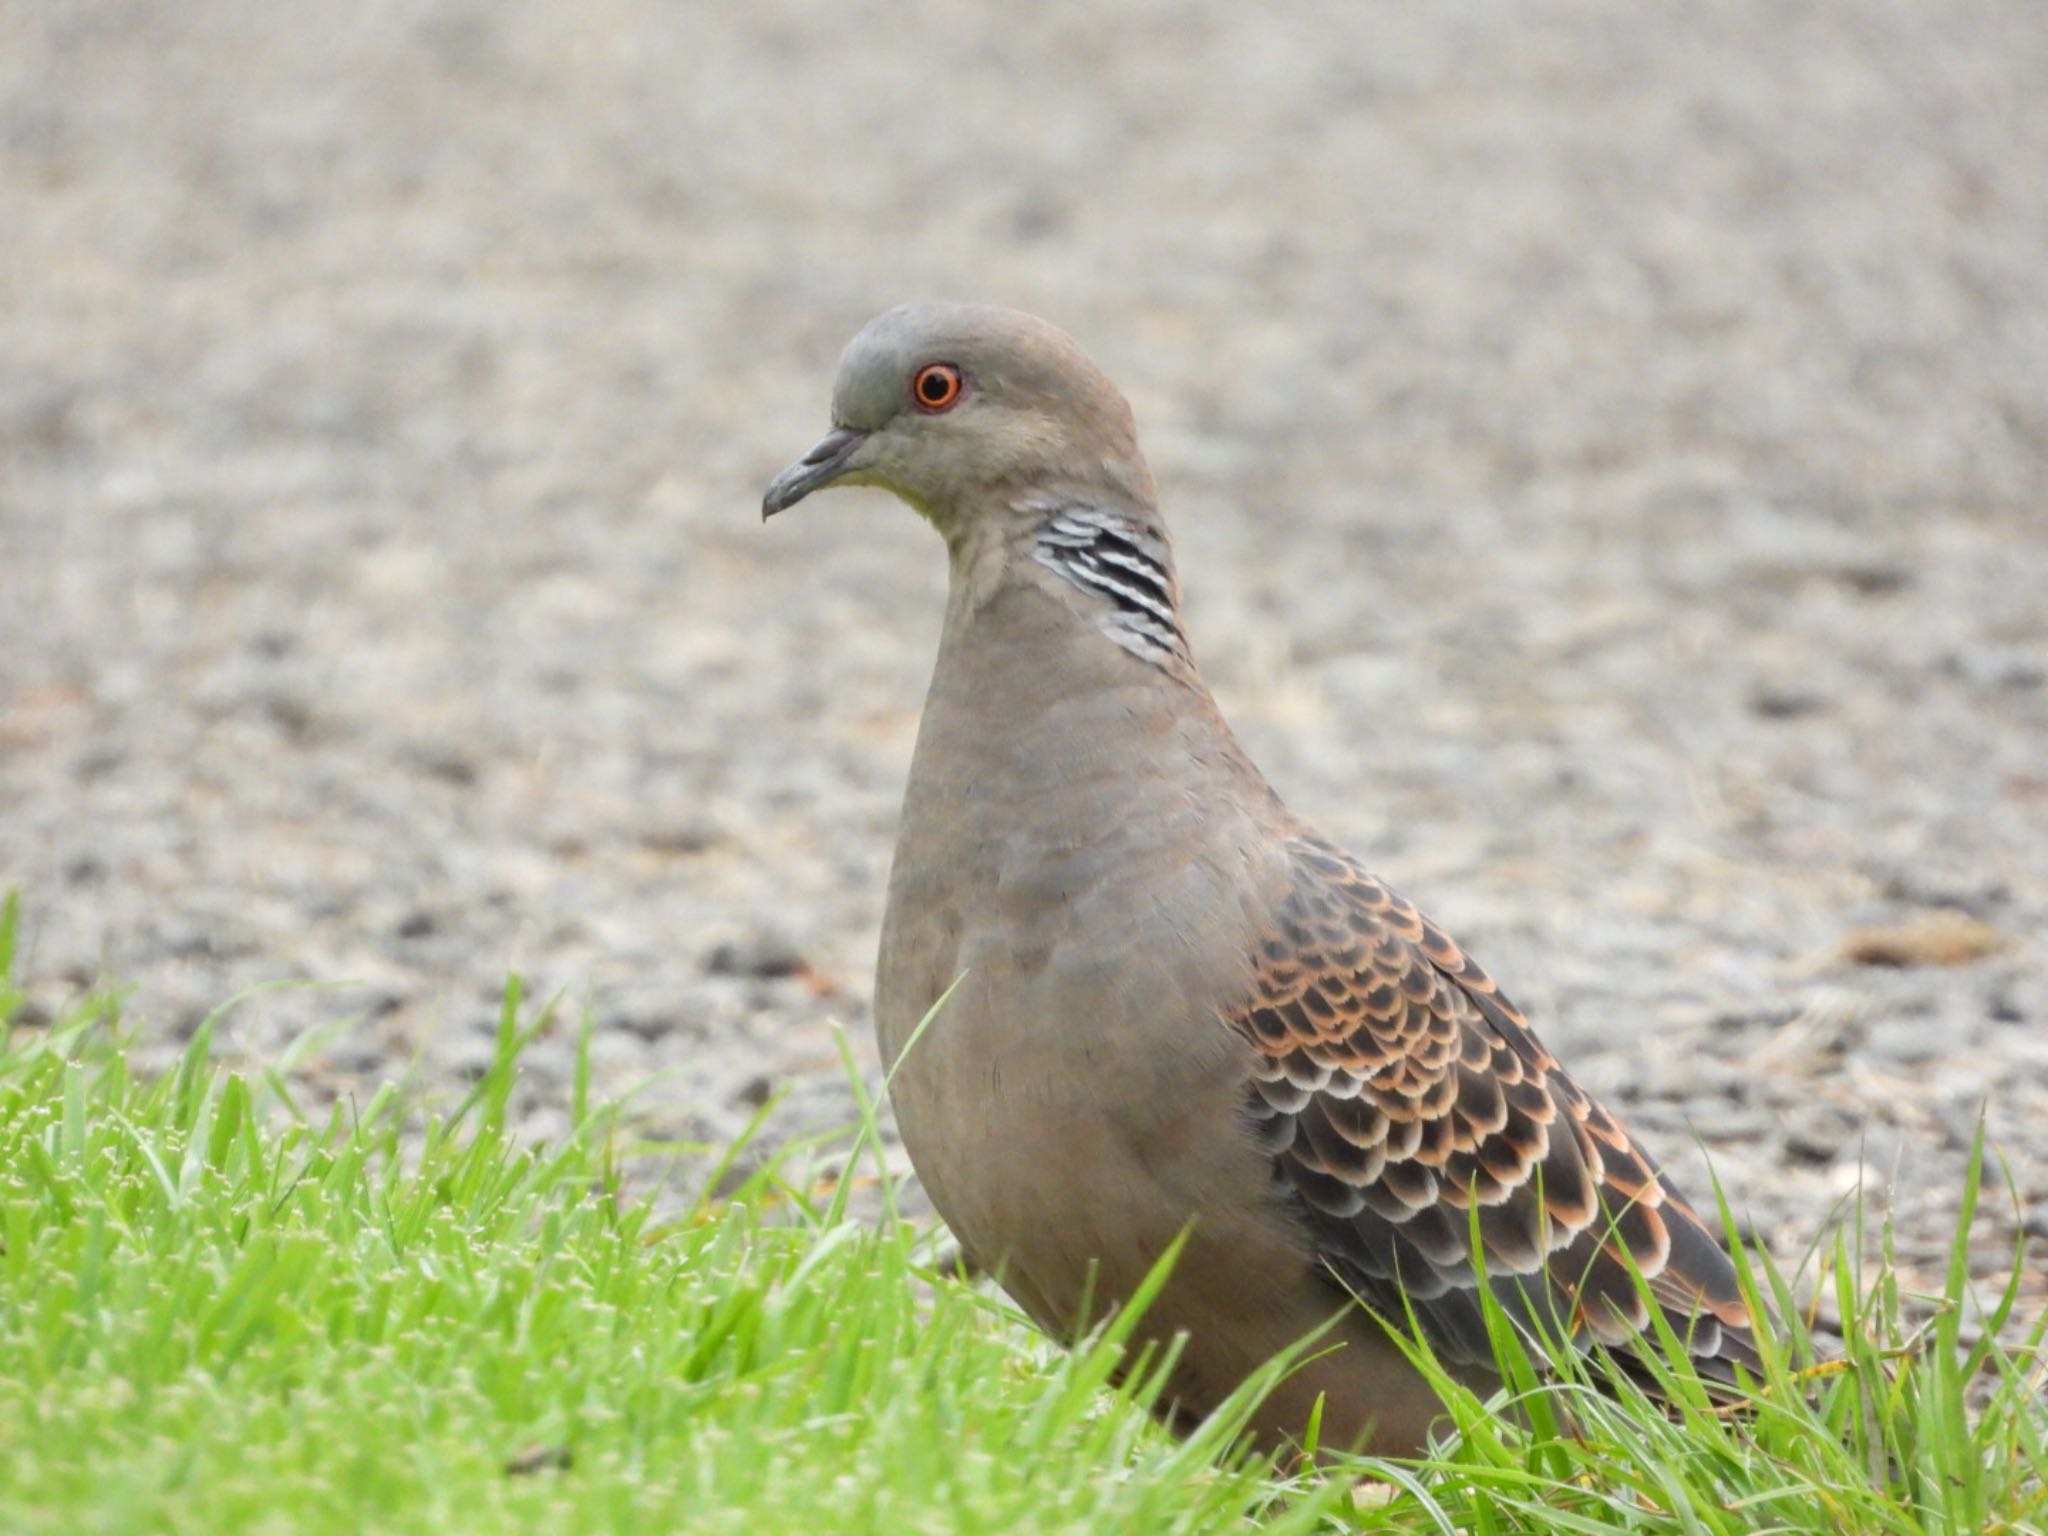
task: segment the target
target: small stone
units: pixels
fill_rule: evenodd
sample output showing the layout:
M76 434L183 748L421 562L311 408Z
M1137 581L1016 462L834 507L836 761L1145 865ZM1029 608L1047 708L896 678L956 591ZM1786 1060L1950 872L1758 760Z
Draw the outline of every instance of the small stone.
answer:
M1862 596L1887 596L1903 590L1912 584L1913 576L1911 569L1902 563L1885 560L1845 563L1834 572L1842 583Z
M640 841L650 852L678 856L687 856L704 852L726 840L723 831L710 817L701 815L648 828L640 834Z
M1041 192L1025 194L1012 208L1010 215L1011 230L1017 240L1028 243L1044 240L1061 232L1069 222L1066 208L1056 198Z
M390 1066L389 1052L375 1043L357 1042L340 1045L327 1053L328 1065L335 1071L360 1077L371 1078L387 1072Z
M1943 658L1943 670L1980 687L2012 691L2026 691L2041 687L2048 678L2048 665L2035 653L2014 647L1988 645L1952 653Z
M1887 900L1924 908L1954 908L1988 922L1992 914L2013 901L2011 885L1999 879L1937 871L1915 862L1889 869L1882 878L1880 889Z
M679 1028L680 1021L671 1015L653 1012L632 1012L619 1014L607 1021L606 1028L627 1033L651 1044L673 1033Z
M1752 690L1747 702L1751 713L1766 719L1793 719L1824 712L1830 705L1831 700L1817 691L1792 685L1762 685Z
M764 930L741 939L722 942L715 947L705 961L705 968L711 975L779 979L795 976L809 969L806 959L792 941L780 933Z
M116 747L95 747L82 752L73 764L73 772L80 782L90 783L105 778L121 767L127 759L125 753Z
M1788 1156L1807 1163L1826 1166L1835 1164L1847 1153L1853 1153L1854 1128L1841 1112L1828 1105L1813 1105L1792 1114L1784 1134L1784 1146Z
M1645 1066L1639 1088L1646 1096L1677 1101L1682 1106L1695 1105L1717 1096L1739 1103L1748 1097L1751 1085L1742 1070L1730 1061L1691 1052L1682 1057L1654 1059Z
M1681 1106L1687 1131L1713 1143L1751 1143L1768 1135L1773 1125L1769 1115L1760 1110L1719 1103L1710 1103L1701 1107Z
M409 761L414 768L430 777L457 787L469 787L477 781L478 771L474 763L453 750L422 748L409 754Z
M1844 959L1860 965L1898 967L1930 965L1955 966L1983 958L2005 947L2005 936L1985 922L1955 909L1923 914L1897 924L1856 929L1842 939L1839 952Z
M277 692L269 695L260 702L264 714L286 740L295 744L304 744L314 739L318 733L319 721L313 706L304 698L288 692Z
M429 937L437 931L438 923L433 913L423 908L408 913L397 925L395 931L397 937L406 940L415 940Z

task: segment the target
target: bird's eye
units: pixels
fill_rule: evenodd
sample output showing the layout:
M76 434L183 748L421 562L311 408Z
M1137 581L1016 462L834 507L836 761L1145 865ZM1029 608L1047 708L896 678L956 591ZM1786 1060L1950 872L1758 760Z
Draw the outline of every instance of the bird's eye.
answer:
M948 410L958 402L963 390L963 376L958 368L948 363L931 363L919 369L912 381L912 397L918 408L928 413L938 413Z

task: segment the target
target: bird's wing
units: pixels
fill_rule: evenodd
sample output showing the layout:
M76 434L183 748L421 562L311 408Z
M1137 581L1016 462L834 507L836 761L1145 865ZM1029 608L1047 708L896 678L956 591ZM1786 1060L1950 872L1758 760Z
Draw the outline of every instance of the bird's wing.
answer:
M1291 840L1292 886L1255 958L1254 993L1233 1019L1258 1049L1250 1109L1330 1273L1398 1325L1407 1302L1441 1354L1456 1361L1490 1363L1473 1253L1473 1203L1489 1285L1511 1316L1528 1319L1536 1308L1549 1335L1631 1351L1655 1350L1646 1303L1621 1255L1624 1248L1705 1375L1732 1380L1734 1364L1757 1369L1751 1322L1730 1260L1696 1214L1612 1115L1568 1077L1487 974L1435 925L1337 848L1305 834Z

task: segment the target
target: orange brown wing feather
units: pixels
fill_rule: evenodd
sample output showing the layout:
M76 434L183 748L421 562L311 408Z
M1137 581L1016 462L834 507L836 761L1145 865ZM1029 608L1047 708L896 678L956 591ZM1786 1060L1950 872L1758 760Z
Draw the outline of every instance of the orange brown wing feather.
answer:
M1647 1309L1622 1256L1623 1247L1705 1373L1729 1378L1733 1364L1756 1365L1750 1322L1730 1261L1696 1214L1616 1120L1566 1075L1487 974L1440 929L1336 847L1306 835L1293 840L1294 885L1255 961L1255 994L1234 1019L1258 1050L1250 1109L1330 1273L1396 1321L1409 1303L1439 1349L1455 1360L1490 1361L1472 1252L1473 1205L1491 1287L1513 1316L1544 1307L1548 1332L1628 1349L1650 1324Z

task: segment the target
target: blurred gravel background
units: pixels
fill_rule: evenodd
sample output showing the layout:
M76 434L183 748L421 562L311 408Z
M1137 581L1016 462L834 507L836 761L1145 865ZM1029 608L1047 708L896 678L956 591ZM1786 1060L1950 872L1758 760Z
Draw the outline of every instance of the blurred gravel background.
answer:
M145 1037L167 1049L235 989L288 976L347 985L259 995L233 1016L232 1042L265 1053L315 1021L360 1016L312 1059L315 1090L357 1091L416 1056L451 1085L480 1070L506 969L592 1013L607 1088L663 1074L644 1102L666 1135L726 1137L775 1092L783 1130L845 1119L833 1020L873 1065L865 1015L886 861L945 580L937 541L891 503L848 492L761 529L759 487L820 432L837 349L870 312L909 296L974 297L1038 310L1071 329L1130 390L1180 539L1197 647L1244 738L1290 799L1448 924L1510 986L1563 1056L1697 1186L1700 1139L1756 1226L1794 1257L1861 1173L1896 1192L1910 1261L1933 1258L1981 1107L2018 1180L2039 1274L2048 1251L2048 7L2005 3L1068 4L252 3L6 0L0 26L0 881L22 887L38 1007L109 976L132 982ZM537 1133L560 1126L568 1031L541 1046L522 1100Z

